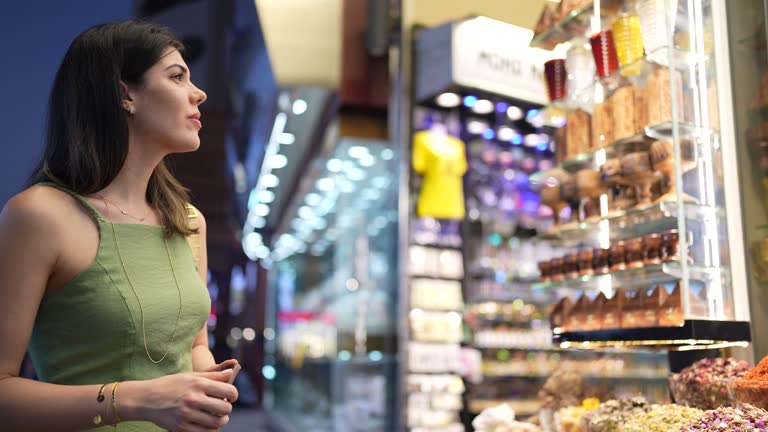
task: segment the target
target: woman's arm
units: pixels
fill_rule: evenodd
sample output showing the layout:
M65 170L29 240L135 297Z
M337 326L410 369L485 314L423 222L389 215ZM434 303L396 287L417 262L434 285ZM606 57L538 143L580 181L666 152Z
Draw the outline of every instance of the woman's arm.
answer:
M108 423L113 421L109 394L102 403L96 402L100 385L71 386L50 384L18 377L24 354L30 339L37 311L44 295L49 278L64 248L61 233L66 232L66 218L50 195L27 191L10 200L0 214L0 416L3 431L73 431L93 427L93 417L100 413ZM228 420L227 415L231 410L231 404L224 400L234 401L237 396L236 388L224 383L230 372L200 374L176 374L148 381L132 381L121 383L117 393L119 414L122 420L147 420L175 430L204 430L200 424L215 430Z
M192 348L192 358L193 370L197 372L201 372L213 370L217 365L215 360L209 348L208 333L207 323L205 324L195 337ZM197 214L199 229L200 248L198 258L198 272L205 285L207 285L207 227L205 219L202 213L196 208L194 208Z
M93 426L92 418L104 408L104 404L97 404L96 397L100 386L57 386L18 378L19 369L30 338L36 313L45 291L48 279L58 258L59 245L58 222L49 209L36 202L39 197L29 193L12 198L0 214L0 418L4 419L5 427L16 427L20 430L76 430Z

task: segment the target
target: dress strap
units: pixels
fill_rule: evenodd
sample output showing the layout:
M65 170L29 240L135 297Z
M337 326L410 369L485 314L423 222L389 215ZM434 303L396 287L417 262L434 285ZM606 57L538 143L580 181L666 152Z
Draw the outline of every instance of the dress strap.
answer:
M91 215L97 222L102 223L106 222L102 216L84 197L77 193L55 183L51 182L42 182L37 184L38 185L51 187L62 191L70 195L82 205Z
M201 243L200 232L187 235L186 239L192 251L195 263L195 267L199 269ZM196 209L190 203L186 203L186 207L189 223L189 227L194 230L198 230L200 226Z

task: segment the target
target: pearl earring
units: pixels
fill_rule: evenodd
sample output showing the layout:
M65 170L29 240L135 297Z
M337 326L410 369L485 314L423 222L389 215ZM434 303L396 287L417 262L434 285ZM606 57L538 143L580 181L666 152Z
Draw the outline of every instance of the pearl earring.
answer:
M133 106L129 106L128 108L128 112L130 115L134 115L135 113L135 107Z

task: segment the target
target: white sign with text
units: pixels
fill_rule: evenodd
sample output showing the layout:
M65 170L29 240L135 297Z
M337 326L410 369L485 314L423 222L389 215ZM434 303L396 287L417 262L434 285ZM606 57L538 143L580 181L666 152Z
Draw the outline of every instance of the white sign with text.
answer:
M543 69L543 64L548 60L554 58L556 54L551 51L528 47L532 34L530 30L484 17L479 17L458 23L454 27L452 37L452 57L453 81L457 84L544 105L548 103L548 98Z

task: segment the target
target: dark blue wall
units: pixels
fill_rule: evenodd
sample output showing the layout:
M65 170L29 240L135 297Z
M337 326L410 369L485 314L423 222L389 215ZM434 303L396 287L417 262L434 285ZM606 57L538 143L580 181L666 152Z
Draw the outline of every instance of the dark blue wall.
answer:
M82 31L93 25L103 22L129 19L133 12L133 2L129 0L79 0L75 2L48 0L44 1L22 1L4 2L0 9L0 205L4 203L21 188L42 151L43 131L48 93L57 68L70 42Z

